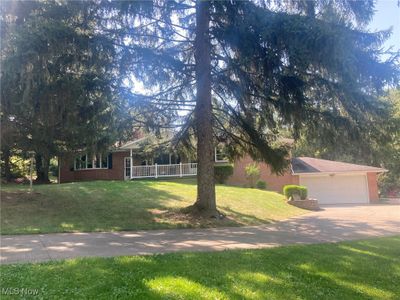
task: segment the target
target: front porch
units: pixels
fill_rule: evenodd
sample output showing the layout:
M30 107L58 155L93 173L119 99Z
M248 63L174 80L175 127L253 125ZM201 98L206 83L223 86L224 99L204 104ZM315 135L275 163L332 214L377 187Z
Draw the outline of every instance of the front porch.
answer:
M149 151L146 155L142 150L151 143L150 137L145 137L132 142L127 143L119 148L122 150L129 150L129 156L124 157L124 179L127 180L141 178L153 178L176 177L197 176L197 164L194 158L173 149L157 149L157 151ZM228 160L223 150L223 148L216 146L214 150L214 157L215 163L227 163Z
M124 164L124 176L125 180L141 178L157 178L170 177L174 177L197 176L197 163L190 163L168 164L157 164L157 163L150 165L133 165L133 159L130 157L126 157Z

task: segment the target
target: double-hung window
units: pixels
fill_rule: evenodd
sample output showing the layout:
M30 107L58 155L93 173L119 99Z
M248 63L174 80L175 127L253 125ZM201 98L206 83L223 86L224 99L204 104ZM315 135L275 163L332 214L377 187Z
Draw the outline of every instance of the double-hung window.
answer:
M215 162L225 163L230 161L229 160L226 154L225 150L222 146L219 146L215 147Z
M97 154L90 156L87 154L77 156L74 162L74 170L78 170L97 169L108 169L109 165L108 155Z

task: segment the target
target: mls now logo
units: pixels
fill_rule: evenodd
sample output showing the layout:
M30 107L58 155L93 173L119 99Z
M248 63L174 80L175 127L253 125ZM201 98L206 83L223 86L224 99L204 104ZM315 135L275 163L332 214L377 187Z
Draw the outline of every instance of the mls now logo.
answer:
M1 288L1 294L4 295L30 295L34 296L39 294L38 289L22 288L6 287L8 288Z

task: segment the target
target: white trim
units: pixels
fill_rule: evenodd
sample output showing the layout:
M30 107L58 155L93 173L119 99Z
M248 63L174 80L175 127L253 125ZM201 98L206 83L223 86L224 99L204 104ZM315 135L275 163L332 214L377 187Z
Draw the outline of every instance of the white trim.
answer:
M108 170L108 168L85 168L81 169L78 169L73 171L83 171L94 170L92 171L97 170Z
M218 160L217 157L217 147L214 147L214 161L218 163L226 163L230 161L226 159Z
M133 152L131 148L130 151L130 177L131 175L133 164ZM124 169L124 175L125 173L125 167Z
M368 174L365 174L365 184L367 189L367 193L368 203L371 203L370 195L370 191L368 181Z
M197 163L188 163L184 164L180 163L181 164L161 165L156 164L144 166L133 166L131 170L131 179L140 178L151 178L172 177L197 176Z
M123 172L124 181L125 180L129 180L131 178L131 174L128 176L126 174L127 169L129 169L130 173L131 173L132 171L132 167L133 165L132 161L132 157L128 156L130 157L124 157ZM127 166L127 163L126 163L129 158L129 166Z
M296 173L292 172L292 175L313 176L325 175L338 174L342 174L340 175L347 174L351 175L358 174L373 173L377 173L388 172L388 170L384 169L383 169L379 171L378 170L374 170L358 171L343 171L325 172L310 172Z

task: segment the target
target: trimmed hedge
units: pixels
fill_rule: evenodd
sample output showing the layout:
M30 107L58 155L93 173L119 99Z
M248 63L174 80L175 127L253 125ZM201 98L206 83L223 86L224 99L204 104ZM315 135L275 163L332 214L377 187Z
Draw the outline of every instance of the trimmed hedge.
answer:
M233 174L233 165L229 164L225 164L223 165L215 165L214 168L214 174L216 182L221 184L225 183L228 178Z
M262 180L258 180L256 184L256 187L259 189L263 189L264 191L267 187L267 183L266 182Z
M303 186L295 185L285 185L283 189L283 192L286 198L288 199L294 195L295 194L299 195L302 200L305 200L307 197L308 192L307 187Z

